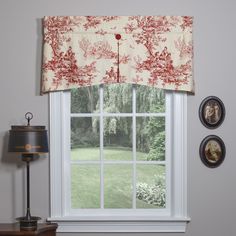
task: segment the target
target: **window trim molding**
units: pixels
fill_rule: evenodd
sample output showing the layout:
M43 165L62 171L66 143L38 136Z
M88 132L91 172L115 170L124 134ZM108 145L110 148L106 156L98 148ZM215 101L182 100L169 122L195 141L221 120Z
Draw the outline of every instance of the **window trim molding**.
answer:
M170 141L173 145L172 153L178 153L171 165L171 179L174 184L171 190L171 215L154 217L146 216L141 217L132 215L125 218L116 217L111 219L106 216L92 218L86 217L83 218L69 215L66 211L66 201L63 194L66 190L63 173L66 167L63 158L65 152L63 142L64 133L63 125L66 119L66 112L70 112L68 104L68 96L64 96L64 92L55 92L49 94L50 110L50 205L51 207L49 221L58 223L58 228L57 232L185 232L187 224L190 220L187 211L187 125L187 95L184 93L175 93L171 96L173 107L171 113L172 121L174 125L174 136ZM178 144L173 142L178 139ZM175 114L175 118L173 120L173 114Z

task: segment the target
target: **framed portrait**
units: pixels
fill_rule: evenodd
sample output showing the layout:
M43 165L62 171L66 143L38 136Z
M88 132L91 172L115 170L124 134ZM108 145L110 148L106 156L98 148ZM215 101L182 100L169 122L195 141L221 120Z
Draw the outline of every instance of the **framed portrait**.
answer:
M216 128L220 126L224 120L225 116L225 108L223 103L218 97L212 96L208 96L210 97L206 97L201 103L199 109L199 117L201 121L204 126L210 129L212 129Z
M209 135L203 139L200 145L199 151L201 160L207 167L214 168L219 166L224 160L226 152L225 145L222 139L219 137L215 135Z

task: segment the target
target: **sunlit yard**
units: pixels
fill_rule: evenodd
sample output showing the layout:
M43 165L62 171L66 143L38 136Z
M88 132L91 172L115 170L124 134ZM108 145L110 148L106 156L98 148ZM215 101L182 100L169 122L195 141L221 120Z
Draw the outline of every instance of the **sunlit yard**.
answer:
M159 90L145 86L135 86L128 84L115 84L100 87L94 86L71 91L71 205L75 209L85 208L126 209L139 208L161 208L165 207L166 182L165 181L165 124L165 95L162 90ZM159 164L153 161L163 161L163 165Z
M117 160L121 161L121 160L125 161L132 160L132 150L129 148L121 147L117 147L111 148L113 147L106 148L105 146L104 151L104 160ZM94 160L100 160L100 151L99 147L95 148L90 147L88 148L84 148L72 149L71 152L71 160L87 160L85 161ZM137 160L142 161L142 160L145 161L148 154L140 152L136 152L136 156Z
M133 165L129 163L123 164L115 164L117 163L107 164L104 162L103 186L104 192L104 208L132 208L132 196L133 192L132 185ZM100 164L89 164L85 163L81 164L76 163L72 165L71 177L72 181L71 185L72 191L71 190L72 195L71 200L72 208L100 208ZM148 164L137 164L136 170L137 182L145 183L150 185L154 185L154 176L164 175L165 171L165 167L161 165L155 165L150 163ZM73 149L71 153L71 160L89 161L99 160L100 156L99 152L99 148L79 148L77 149ZM107 161L111 160L126 161L132 160L132 151L127 148L108 148L104 150L104 160ZM155 207L154 205L145 203L146 202L136 199L137 208L151 208ZM137 152L137 160L145 160L146 154Z

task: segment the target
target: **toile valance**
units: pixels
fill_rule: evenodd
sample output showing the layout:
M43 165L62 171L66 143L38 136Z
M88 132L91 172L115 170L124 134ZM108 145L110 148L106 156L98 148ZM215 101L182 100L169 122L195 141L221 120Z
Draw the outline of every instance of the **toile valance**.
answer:
M165 89L194 92L193 69L193 65L192 17L186 16L49 16L44 18L43 22L44 30L44 43L42 73L42 92L65 90L85 86L112 83L128 83L152 86Z

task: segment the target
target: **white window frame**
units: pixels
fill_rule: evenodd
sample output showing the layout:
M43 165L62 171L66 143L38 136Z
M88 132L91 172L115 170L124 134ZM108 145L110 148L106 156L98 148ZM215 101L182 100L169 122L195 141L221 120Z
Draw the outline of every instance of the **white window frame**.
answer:
M101 212L94 210L93 213L84 211L82 215L77 215L69 211L68 197L65 193L71 190L66 181L69 168L69 161L65 161L66 154L70 151L70 141L69 132L66 132L65 125L68 121L70 112L70 92L55 92L49 94L50 98L50 194L51 208L49 221L58 223L58 232L185 232L187 223L190 219L187 213L187 95L184 93L167 92L167 98L170 103L170 110L165 111L171 114L167 116L172 118L171 123L173 124L172 131L174 135L168 142L172 149L168 149L172 159L169 178L166 181L171 181L170 198L167 207L164 211L160 210L154 213L148 210L128 212L113 211L113 210ZM111 211L114 213L111 217Z

